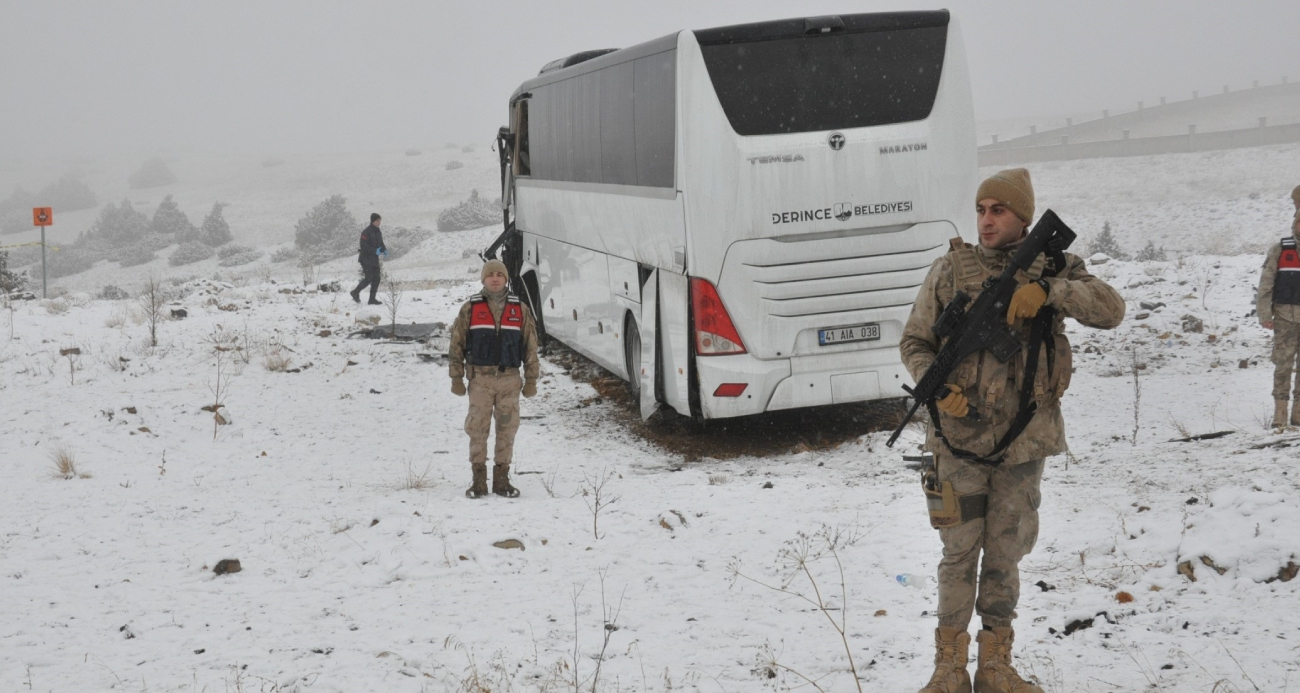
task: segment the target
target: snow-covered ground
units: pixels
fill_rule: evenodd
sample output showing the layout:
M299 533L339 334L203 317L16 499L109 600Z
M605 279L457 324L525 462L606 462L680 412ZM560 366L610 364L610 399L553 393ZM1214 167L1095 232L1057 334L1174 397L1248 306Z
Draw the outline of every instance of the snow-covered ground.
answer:
M0 691L518 691L592 689L611 691L747 691L800 686L799 671L827 691L853 691L850 655L864 691L913 691L928 677L932 655L934 581L918 591L898 585L896 574L934 575L941 545L926 519L917 477L898 457L921 440L915 429L892 451L878 431L837 446L751 457L686 462L628 432L617 406L548 360L537 398L524 401L514 477L522 498L468 501L464 400L451 395L445 367L419 359L417 346L348 339L358 308L343 294L297 292L298 282L267 283L248 277L230 284L199 280L176 287L189 318L162 322L153 348L137 304L71 296L59 303L22 302L0 322ZM1259 256L1206 255L1194 245L1167 263L1110 262L1093 267L1128 299L1128 319L1113 333L1073 327L1076 373L1065 404L1072 454L1051 459L1044 479L1040 543L1023 564L1017 661L1050 691L1284 691L1300 674L1300 629L1294 623L1300 580L1271 580L1300 556L1297 449L1273 446L1300 436L1269 433L1270 337L1250 315ZM1100 160L1033 167L1041 209L1052 207L1083 232L1109 218L1124 244L1181 226L1197 243L1247 233L1261 244L1285 230L1283 170L1300 149L1274 148L1146 160ZM404 294L400 321L447 321L476 285L469 261L449 246L429 274L437 286ZM807 564L832 618L846 625L844 641L811 603L754 581L813 596L812 585L791 561L828 531L837 538L844 582L831 555ZM224 427L200 407L213 403L219 353L225 367ZM82 479L52 476L57 450L73 455ZM241 560L242 572L215 576L211 568L227 557ZM443 236L474 248L495 231ZM1168 440L1218 430L1231 434L1195 443ZM278 356L295 372L267 370Z

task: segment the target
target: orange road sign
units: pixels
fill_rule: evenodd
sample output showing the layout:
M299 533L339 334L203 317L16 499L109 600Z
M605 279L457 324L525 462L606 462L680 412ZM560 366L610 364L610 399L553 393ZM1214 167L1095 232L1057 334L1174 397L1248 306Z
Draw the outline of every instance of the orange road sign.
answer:
M52 225L52 208L48 207L35 207L33 210L33 218L34 226L43 227Z

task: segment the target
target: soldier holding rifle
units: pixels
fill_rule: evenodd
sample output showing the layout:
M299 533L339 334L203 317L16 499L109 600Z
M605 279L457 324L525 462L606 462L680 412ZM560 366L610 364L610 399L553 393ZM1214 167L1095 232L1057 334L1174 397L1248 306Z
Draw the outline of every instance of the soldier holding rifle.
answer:
M1070 382L1071 350L1063 328L1067 316L1088 327L1111 329L1121 324L1126 304L1114 289L1088 272L1082 258L1062 252L1075 235L1049 210L1031 235L1035 203L1029 173L1023 168L996 173L981 184L975 198L980 243L974 247L955 238L950 251L932 263L899 343L903 361L918 384L915 397L932 413L925 448L934 458L924 480L932 525L939 529L944 552L938 568L938 621L934 674L921 693L970 693L972 682L967 670L971 612L978 612L982 621L974 686L976 693L1043 693L1039 687L1022 679L1011 664L1012 624L1020 591L1018 563L1036 544L1043 459L1067 450L1059 399Z

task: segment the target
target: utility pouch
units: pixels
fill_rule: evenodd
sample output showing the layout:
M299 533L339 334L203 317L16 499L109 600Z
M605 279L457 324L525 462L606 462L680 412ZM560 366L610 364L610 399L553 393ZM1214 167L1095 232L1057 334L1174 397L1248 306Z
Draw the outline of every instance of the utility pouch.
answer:
M943 529L955 527L972 520L984 518L987 513L987 494L972 494L960 495L955 492L949 481L938 482L936 471L932 468L922 472L922 484L925 495L930 522L934 529Z

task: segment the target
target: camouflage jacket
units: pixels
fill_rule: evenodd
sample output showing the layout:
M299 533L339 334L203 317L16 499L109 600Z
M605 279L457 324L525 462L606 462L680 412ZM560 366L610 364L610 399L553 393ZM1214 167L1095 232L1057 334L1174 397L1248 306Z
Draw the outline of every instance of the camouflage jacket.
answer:
M464 377L466 372L466 348L470 323L471 301L466 301L462 306L452 326L448 352L450 377L454 379ZM540 367L538 356L538 340L535 320L526 301L520 303L524 315L523 330L523 374L525 381L535 380L539 377ZM499 327L501 316L499 311L493 310L493 316Z
M1067 446L1059 401L1069 384L1072 368L1071 347L1064 333L1064 319L1068 317L1093 328L1111 329L1119 325L1125 314L1125 302L1113 288L1088 272L1081 257L1066 253L1066 269L1046 281L1050 288L1046 305L1058 310L1051 329L1054 348L1052 370L1049 374L1046 343L1041 347L1033 394L1039 408L1029 425L1005 452L1004 464L1017 464L1067 451ZM931 329L959 288L975 299L981 293L983 280L1003 272L1016 247L993 250L967 244L938 258L932 265L918 295L900 341L901 358L915 381L921 378L942 345ZM1017 414L1027 351L1022 349L1004 364L985 350L972 355L959 364L948 381L961 387L972 405L980 411L983 420L957 419L941 412L944 433L953 446L983 455L992 451ZM951 455L930 427L924 448L940 456ZM1046 262L1041 254L1029 271L1017 274L1021 284L1039 278ZM1012 327L1025 345L1029 341L1029 320L1020 320Z
M1281 241L1273 245L1264 262L1256 300L1257 315L1260 322L1271 322L1278 318L1291 322L1300 322L1300 305L1273 304L1273 292L1278 272L1278 263L1281 252Z

